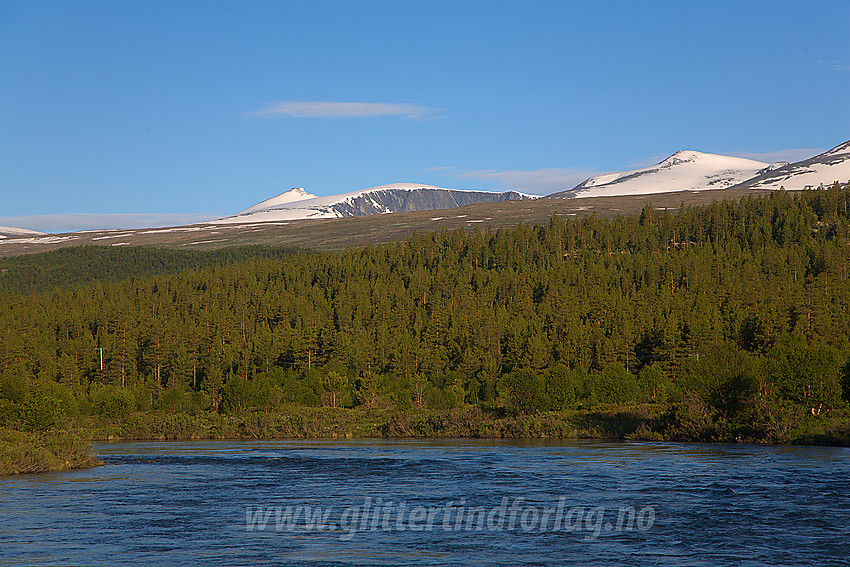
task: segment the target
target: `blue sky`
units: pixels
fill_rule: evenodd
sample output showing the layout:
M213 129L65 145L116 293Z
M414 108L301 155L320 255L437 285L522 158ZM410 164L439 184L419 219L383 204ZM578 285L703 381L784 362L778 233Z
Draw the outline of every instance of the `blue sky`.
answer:
M682 148L772 160L801 159L850 139L850 2L699 2L443 1L165 2L0 0L0 224L54 231L97 226L172 224L235 212L297 185L317 195L330 195L393 182L416 182L460 189L519 190L541 194L567 189L594 173L628 169L656 162Z

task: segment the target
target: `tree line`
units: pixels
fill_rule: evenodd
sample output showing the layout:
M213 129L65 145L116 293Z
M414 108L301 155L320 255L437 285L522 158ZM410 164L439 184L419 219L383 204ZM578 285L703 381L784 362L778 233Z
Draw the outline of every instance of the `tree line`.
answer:
M792 194L783 192L666 211L647 205L638 217L554 217L545 225L416 235L393 244L356 248L340 253L269 253L147 276L141 267L134 278L78 282L77 287L27 293L7 291L0 296L0 425L40 429L60 419L89 414L120 418L136 411L240 413L254 410L275 411L288 404L442 409L465 406L517 414L621 404L654 403L671 407L663 419L684 438L707 439L740 435L781 441L804 416L821 416L845 409L850 395L850 279L849 185ZM165 250L133 251L149 267ZM39 288L21 281L18 290Z
M294 254L310 253L309 251L290 247L248 246L238 246L212 250L195 250L136 247L121 248L89 245L69 247L46 253L38 253L0 258L0 294L7 292L26 294L57 289L67 289L97 281L114 281L137 277L147 277L157 274L161 275L214 265L226 264L253 258L279 258Z

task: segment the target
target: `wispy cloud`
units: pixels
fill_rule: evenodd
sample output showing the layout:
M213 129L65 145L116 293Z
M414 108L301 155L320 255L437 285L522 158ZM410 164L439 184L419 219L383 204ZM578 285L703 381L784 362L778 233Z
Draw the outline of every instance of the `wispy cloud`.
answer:
M847 61L837 60L831 60L819 59L814 62L820 66L826 66L833 71L842 72L846 72L850 71L850 64L847 63Z
M247 113L246 117L278 117L301 118L328 118L332 119L355 118L363 118L389 116L399 117L407 119L423 119L436 115L437 109L410 103L373 103L351 102L297 101L287 101L271 103L257 110Z
M168 226L175 226L205 222L224 215L213 213L185 214L174 213L170 214L106 214L73 213L69 214L37 215L10 217L0 217L0 226L23 228L49 233L66 232L73 232L83 230L149 228Z
M573 168L542 168L535 170L487 170L455 171L454 176L460 179L474 179L495 182L505 189L511 189L526 193L538 195L545 195L570 189L597 173ZM447 168L433 168L434 170L445 171Z
M795 162L808 159L826 151L825 149L815 148L794 148L792 149L787 149L770 152L746 152L730 153L729 155L770 163L781 161Z

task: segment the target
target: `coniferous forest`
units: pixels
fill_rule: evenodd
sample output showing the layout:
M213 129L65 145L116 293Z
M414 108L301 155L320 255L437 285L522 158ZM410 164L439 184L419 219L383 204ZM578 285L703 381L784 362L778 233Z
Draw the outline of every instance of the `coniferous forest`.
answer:
M850 436L850 214L850 185L829 188L659 211L648 204L638 218L553 217L547 225L415 235L398 243L325 253L262 249L212 253L187 259L165 250L108 250L110 270L87 267L102 265L106 248L84 248L4 260L0 301L0 426L29 433L74 425L120 437L247 435L607 435L673 440L846 443ZM57 271L75 275L64 285L46 283ZM350 415L365 416L365 429L356 428Z

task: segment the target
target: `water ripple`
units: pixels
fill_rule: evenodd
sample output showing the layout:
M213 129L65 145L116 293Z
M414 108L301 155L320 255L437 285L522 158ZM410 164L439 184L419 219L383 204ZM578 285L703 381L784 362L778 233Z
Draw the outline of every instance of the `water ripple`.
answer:
M463 440L350 440L342 441L199 442L101 444L96 447L105 465L95 469L0 479L0 564L147 565L153 556L170 565L227 565L265 562L292 565L695 565L844 565L850 527L850 452L846 449L641 443ZM617 528L618 514L642 514L645 521L653 513L647 529ZM264 529L248 527L254 513L270 514ZM286 510L300 514L300 525L286 525ZM325 515L320 528L304 513ZM505 526L485 522L498 519L504 506ZM430 529L419 529L435 509ZM425 519L419 522L412 509L421 509ZM505 525L514 505L513 526Z

